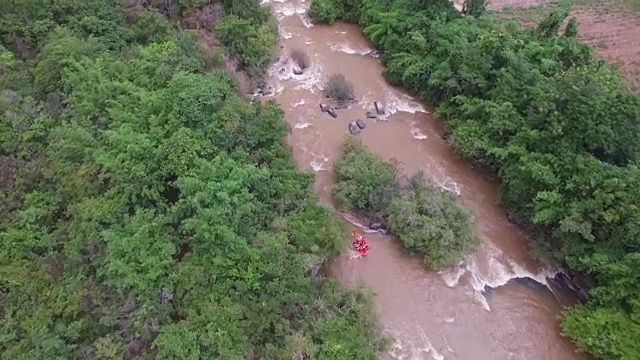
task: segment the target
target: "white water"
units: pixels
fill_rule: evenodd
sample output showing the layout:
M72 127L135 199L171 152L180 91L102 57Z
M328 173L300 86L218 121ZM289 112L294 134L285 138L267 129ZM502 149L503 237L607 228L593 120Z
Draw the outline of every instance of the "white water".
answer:
M536 274L527 270L490 243L486 242L485 258L478 259L479 253L468 257L457 266L438 272L441 278L448 287L463 287L476 302L487 311L491 309L483 292L487 287L494 288L500 287L517 278L529 278L541 284L548 286L547 278L556 276L558 271L554 269L545 269ZM285 87L299 90L303 89L315 93L322 90L322 83L327 76L322 58L316 54L310 54L312 66L300 75L293 74L293 63L285 56L268 70L270 77L273 81L274 96L281 93ZM445 360L443 353L455 353L449 346L439 350L434 348L422 329L418 329L421 333L422 340L418 345L405 339L412 337L403 335L407 329L388 330L397 339L390 354L397 359L424 359L426 355L435 360ZM383 102L387 113L381 119L388 120L390 116L399 112L412 113L420 112L428 113L424 106L412 97L384 83L380 85L386 90ZM323 137L314 126L303 118L299 118L293 126L298 131L311 132L314 140L303 146L303 152L311 159L308 164L314 172L329 171L328 157L321 153L318 143ZM305 14L308 4L296 7L283 0L263 0L264 4L275 2L273 8L278 18L298 16L305 27L309 28L313 27ZM464 189L447 175L445 169L436 163L432 167L435 184L445 190L459 196ZM354 45L343 40L328 44L332 51L360 56L367 54L374 49ZM340 214L350 223L359 228L365 233L380 232L372 230L351 214ZM365 111L373 108L373 93L366 93L361 98L359 104ZM408 130L414 139L422 141L430 140L414 123ZM301 36L280 27L280 36L285 39ZM349 259L357 260L362 258L358 252L349 249L347 255ZM292 109L305 104L303 99L290 104ZM455 318L445 318L442 322L453 323ZM488 264L484 271L479 267L479 263ZM415 328L418 324L407 324L408 329ZM336 32L338 38L347 32ZM307 45L313 42L309 39L304 39Z

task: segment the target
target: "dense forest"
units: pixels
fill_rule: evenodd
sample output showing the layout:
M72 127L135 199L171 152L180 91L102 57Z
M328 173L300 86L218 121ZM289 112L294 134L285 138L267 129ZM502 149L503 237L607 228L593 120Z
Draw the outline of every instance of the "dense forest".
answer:
M442 117L450 140L460 155L494 172L501 179L501 199L510 209L514 219L529 230L536 251L559 260L575 273L585 274L592 282L589 302L566 310L562 325L563 333L575 341L580 350L593 354L597 359L640 360L640 235L640 99L628 91L616 70L597 58L592 48L577 41L578 23L572 18L563 26L568 13L554 12L533 29L522 29L517 24L495 20L483 14L483 0L470 0L462 14L447 0L313 0L309 14L316 21L330 22L344 20L357 23L384 54L385 75L391 83L402 85L437 106L437 114Z
M360 292L345 292L336 281L327 276L323 264L342 248L349 233L313 195L313 174L297 172L284 139L289 129L277 104L251 102L242 97L233 78L200 54L194 32L179 27L180 20L203 4L213 7L215 31L228 53L236 56L239 69L259 78L274 45L273 18L253 0L132 2L119 4L97 0L64 1L3 3L0 16L0 344L0 358L20 360L87 359L375 359L384 342L378 337L367 294Z
M429 182L421 172L409 178L398 177L397 163L385 161L365 148L358 140L350 139L345 143L343 155L333 168L336 181L332 188L333 195L338 204L348 210L358 213L387 225L389 230L398 238L407 251L421 255L426 266L434 270L458 264L460 260L477 249L480 243L478 238L473 234L472 217L470 211L458 204L453 195Z

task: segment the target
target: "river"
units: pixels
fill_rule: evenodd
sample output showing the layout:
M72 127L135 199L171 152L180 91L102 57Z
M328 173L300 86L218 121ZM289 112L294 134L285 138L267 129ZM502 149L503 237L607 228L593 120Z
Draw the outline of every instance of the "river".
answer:
M368 235L372 251L367 258L358 258L349 252L340 257L331 267L347 286L362 282L373 291L382 331L396 339L390 353L383 356L391 359L532 360L585 359L575 353L573 345L559 335L558 316L561 306L554 295L544 287L555 271L543 267L527 253L525 235L506 219L505 211L497 200L497 185L457 157L442 136L442 127L432 118L431 109L384 82L380 60L365 54L374 49L357 27L350 24L312 25L304 14L311 0L265 0L264 4L271 7L278 20L281 39L279 43L280 60L271 67L269 81L275 92L271 96L285 109L287 121L293 126L289 139L296 162L301 169L316 172L316 192L324 202L331 204L332 164L339 158L349 122L364 117L364 111L373 108L373 100L382 101L389 115L382 121L365 120L367 127L359 136L366 147L383 158L399 160L403 174L413 174L421 169L436 184L458 195L461 203L473 210L477 235L482 239L482 248L458 266L438 273L426 270L419 259L405 255L397 240L374 232ZM319 111L322 82L328 75L340 72L353 83L358 104L340 111L337 120ZM311 57L312 65L301 75L294 75L288 57L289 50L303 49ZM345 218L355 227L359 224L345 214ZM510 281L515 279L530 279L526 281Z

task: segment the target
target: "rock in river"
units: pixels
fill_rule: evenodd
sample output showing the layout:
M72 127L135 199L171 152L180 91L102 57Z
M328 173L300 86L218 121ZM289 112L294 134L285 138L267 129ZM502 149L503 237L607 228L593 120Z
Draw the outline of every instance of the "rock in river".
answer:
M349 128L349 132L353 135L357 135L362 131L355 121L351 122L350 121L348 128Z

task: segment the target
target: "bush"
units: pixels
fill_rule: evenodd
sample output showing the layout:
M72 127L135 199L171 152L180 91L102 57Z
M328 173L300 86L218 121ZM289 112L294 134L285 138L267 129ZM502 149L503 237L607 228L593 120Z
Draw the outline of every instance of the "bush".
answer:
M338 0L314 0L312 3L308 12L308 15L312 20L320 22L328 23L330 24L343 17L343 11L341 2Z
M332 98L337 101L343 101L353 99L353 85L347 80L343 74L333 74L326 80L324 84L323 89L325 96Z
M252 79L258 81L262 79L270 63L273 49L277 36L275 23L272 20L261 25L254 24L249 20L238 17L234 15L226 15L217 25L215 31L218 38L225 47L229 55L233 56L238 63L240 69L244 71Z
M291 60L295 62L299 68L303 70L308 68L311 64L310 58L309 57L307 53L300 49L294 49L290 52L290 56Z
M334 167L336 182L333 188L333 195L340 205L349 210L354 210L379 219L388 219L389 230L397 236L407 250L423 254L425 264L434 270L454 264L478 247L479 241L473 234L471 215L469 211L459 206L449 193L438 189L429 184L421 172L409 180L407 185L400 188L396 183L396 165L385 161L367 151L357 140L351 139L346 143L344 155Z
M399 238L406 249L424 254L424 264L433 269L454 265L463 257L476 249L480 241L474 236L472 227L471 214L468 210L458 205L452 195L431 185L425 178L423 173L419 173L410 179L408 183L393 200L389 207L389 229Z
M386 208L389 204L395 191L396 166L390 163L385 162L378 157L367 151L356 139L351 139L346 143L344 154L334 167L334 173L337 181L332 190L333 195L342 207L370 215L383 216Z

